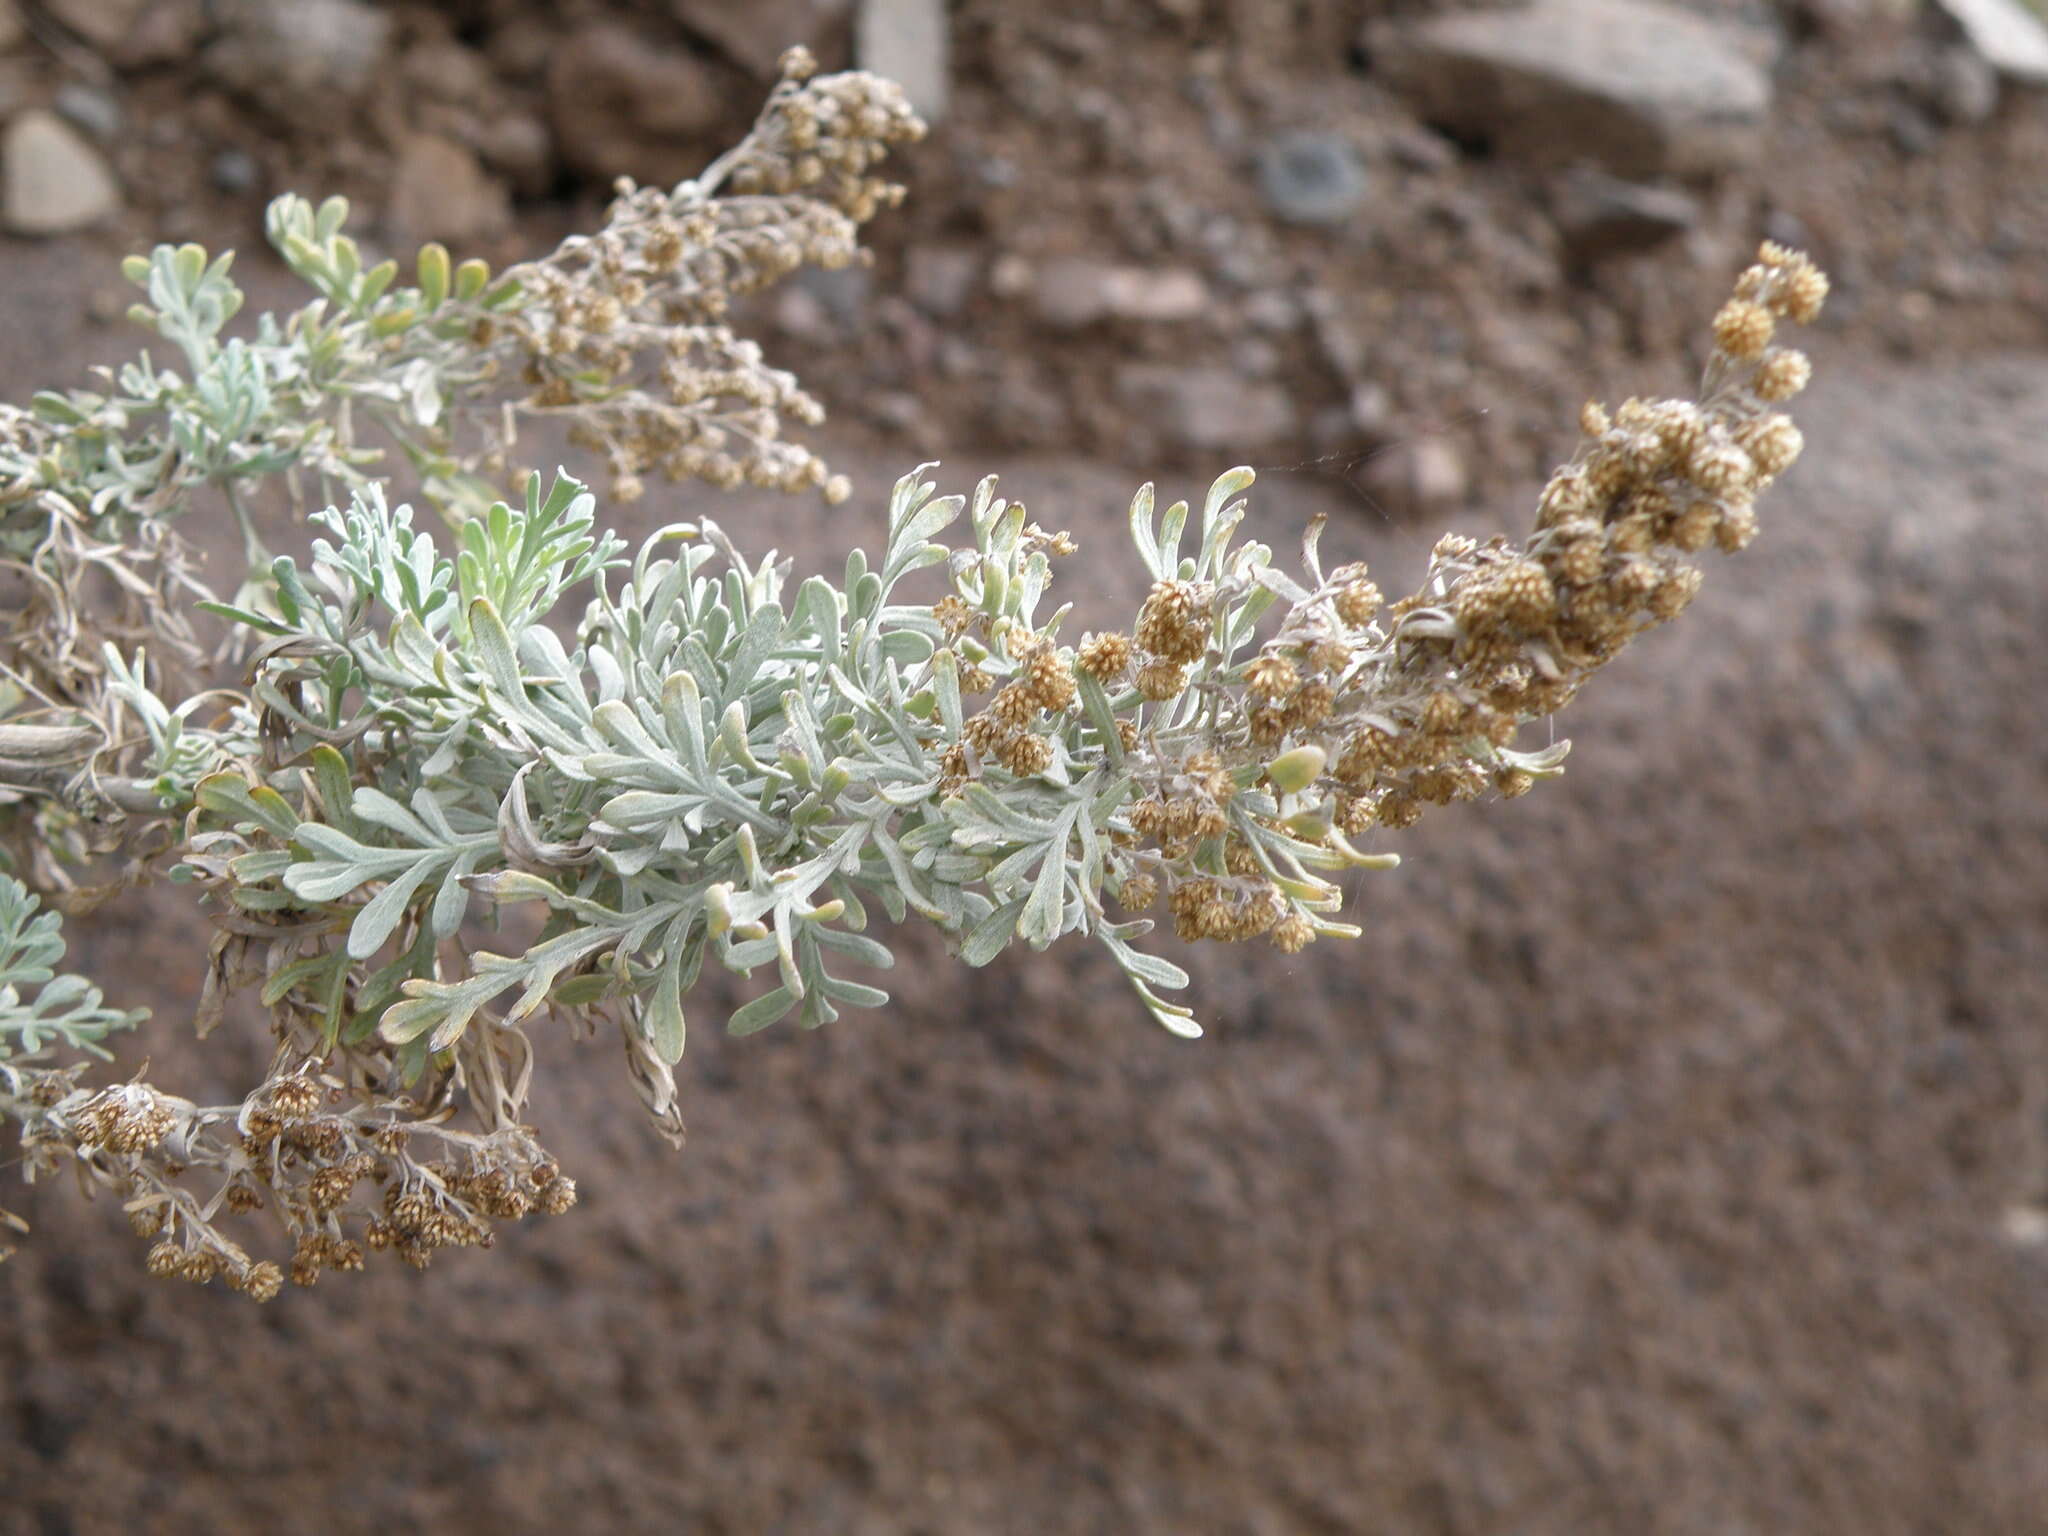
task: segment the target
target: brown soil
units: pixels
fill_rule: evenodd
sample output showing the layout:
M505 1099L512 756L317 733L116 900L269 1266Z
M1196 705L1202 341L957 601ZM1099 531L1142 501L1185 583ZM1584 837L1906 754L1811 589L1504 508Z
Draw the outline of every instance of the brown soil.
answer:
M1782 66L1771 178L1713 188L1699 228L1660 255L1567 272L1523 172L1419 137L1348 51L1365 6L1150 5L970 3L957 9L955 115L910 161L915 204L881 226L879 270L842 308L776 310L782 351L841 412L833 441L865 500L931 453L962 483L987 468L1096 556L1118 548L1121 502L1153 474L1188 494L1225 462L1120 407L1102 381L1131 357L1231 367L1282 385L1303 425L1269 456L1254 509L1270 541L1330 510L1333 545L1410 579L1437 529L1403 519L1378 464L1447 440L1472 490L1438 512L1474 533L1517 524L1581 397L1682 384L1698 327L1756 229L1793 218L1845 284L1817 353L1805 462L1765 507L1766 536L1560 722L1580 743L1563 781L1404 833L1405 867L1361 886L1365 939L1299 956L1217 949L1188 955L1211 1036L1187 1045L1148 1027L1101 956L1078 944L968 972L922 931L901 934L898 1004L827 1028L730 1041L699 1023L684 1067L689 1146L671 1154L634 1115L612 1053L554 1040L535 1114L582 1185L582 1205L417 1276L385 1264L267 1306L146 1278L118 1213L57 1187L0 1192L36 1229L0 1280L0 1533L331 1531L2036 1531L2048 1502L2048 978L2048 739L2034 710L2048 615L2037 555L2048 535L2048 215L2038 174L2048 103L2010 91L1991 121L1921 139L1897 126L1933 33L1809 18ZM1204 271L1218 314L1188 331L1054 333L983 283L943 322L893 298L916 251L1041 262L1064 254ZM135 899L74 930L84 967L158 1016L124 1054L181 1083L224 1088L253 1063L185 1038L203 929L172 900ZM1337 237L1274 224L1210 129L1217 103L1255 129L1341 124L1382 182L1366 232ZM260 115L171 61L120 70L134 118L193 150L256 146L270 177L347 179L376 206L384 129L258 144ZM9 249L2 380L11 398L125 342L72 318L116 285L109 238ZM1319 289L1367 342L1361 380L1340 377L1313 329L1253 335L1250 296ZM805 504L716 514L820 568L868 528ZM180 186L164 147L124 171L163 201L135 218L246 230L256 201ZM1234 286L1160 201L1228 221L1258 270ZM1390 392L1384 424L1319 443L1314 421L1366 378ZM497 60L513 22L569 10L477 1L452 32ZM736 85L746 69L648 4L634 19ZM1129 593L1115 563L1068 578L1084 605ZM570 214L535 204L514 239L536 242ZM491 89L536 102L542 87L495 63ZM583 195L559 164L535 195Z

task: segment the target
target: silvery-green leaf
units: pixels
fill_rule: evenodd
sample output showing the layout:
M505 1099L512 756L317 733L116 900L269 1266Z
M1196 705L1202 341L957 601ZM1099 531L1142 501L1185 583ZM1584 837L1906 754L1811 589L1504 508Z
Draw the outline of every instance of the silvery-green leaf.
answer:
M885 990L835 977L826 977L822 988L824 995L833 1001L852 1007L877 1008L885 1006L891 997Z
M360 910L351 926L347 942L347 952L352 959L364 959L380 950L403 918L419 888L444 862L438 854L421 858L402 874L392 879Z
M681 997L682 942L672 938L671 953L663 960L658 981L642 1016L642 1024L649 1042L663 1061L672 1066L679 1061L684 1051L686 1026Z
M964 963L977 968L987 964L1008 947L1015 935L1026 903L1023 897L996 907L976 925L962 944L960 956Z
M749 1035L773 1024L786 1017L798 1000L785 985L777 987L744 1005L728 1019L727 1032L735 1036Z

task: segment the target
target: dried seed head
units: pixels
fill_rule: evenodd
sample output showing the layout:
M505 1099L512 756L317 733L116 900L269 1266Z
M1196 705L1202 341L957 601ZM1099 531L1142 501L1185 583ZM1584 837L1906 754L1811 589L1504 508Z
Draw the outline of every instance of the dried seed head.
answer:
M1448 735L1456 729L1464 714L1464 706L1456 695L1446 690L1439 690L1430 696L1422 710L1420 723L1423 730L1431 735L1439 736Z
M1034 702L1044 709L1056 712L1063 711L1073 704L1076 694L1076 687L1069 664L1058 652L1048 647L1037 652L1025 666L1025 686Z
M1285 708L1277 705L1262 704L1252 707L1247 716L1251 740L1258 746L1267 747L1277 744L1283 737L1287 729L1289 715Z
M1503 567L1494 579L1500 591L1504 616L1511 622L1526 629L1539 629L1548 623L1555 613L1556 598L1550 577L1540 564L1523 558Z
M1663 579L1661 570L1647 559L1631 558L1623 563L1615 573L1612 584L1612 592L1625 604L1632 607L1644 604Z
M1381 824L1391 829L1400 830L1412 825L1421 818L1424 803L1415 795L1405 789L1389 793L1381 799L1378 808L1378 818Z
M1803 448L1803 434L1787 415L1773 413L1748 427L1741 435L1742 446L1748 451L1760 476L1773 479L1795 462Z
M1544 528L1586 515L1595 510L1595 501L1586 477L1578 467L1566 464L1555 471L1546 485L1539 501L1538 526Z
M1829 279L1804 256L1795 254L1779 271L1770 302L1774 309L1801 324L1810 324L1817 319L1829 291Z
M1677 518L1670 533L1670 542L1679 549L1691 553L1705 549L1712 540L1721 515L1721 508L1717 503L1703 499L1693 501Z
M1136 875L1124 879L1117 893L1119 902L1127 911L1138 912L1149 909L1157 899L1158 889L1156 880L1148 875Z
M1206 651L1210 632L1203 616L1198 591L1192 583L1173 581L1157 582L1141 608L1136 629L1137 643L1163 661L1188 663L1198 660Z
M1352 737L1338 758L1333 771L1338 779L1356 791L1372 787L1380 769L1388 763L1392 739L1376 728L1370 728Z
M1141 696L1150 702L1164 702L1178 696L1186 686L1185 667L1163 660L1149 663L1139 670L1135 682Z
M1120 677L1129 665L1132 649L1130 639L1118 631L1086 636L1079 650L1076 664L1081 671L1101 682L1108 683Z
M1315 940L1315 930L1309 919L1296 912L1276 923L1268 935L1269 943L1284 953L1295 954Z
M1376 803L1368 796L1345 793L1338 797L1337 822L1338 828L1348 836L1360 835L1374 825L1376 820Z
M1755 391L1762 400L1775 403L1791 399L1806 387L1811 373L1810 361L1804 353L1795 349L1773 348L1764 355L1756 370L1754 385Z
M984 756L990 755L1005 740L1014 733L1012 728L1004 725L985 712L970 718L963 724L962 743L974 752Z
M1356 628L1370 624L1382 604L1382 594L1375 583L1361 577L1339 586L1333 596L1333 606L1338 617L1344 624Z
M1651 611L1659 620L1668 621L1678 616L1695 596L1703 580L1702 573L1695 567L1684 567L1668 575L1651 594L1649 605Z
M1713 496L1728 496L1746 489L1755 479L1755 467L1749 456L1731 441L1709 439L1701 443L1687 459L1687 477L1700 489Z
M1010 772L1020 778L1033 776L1045 772L1052 764L1054 755L1051 744L1043 735L1025 734L1015 738L999 749L998 758Z
M985 713L998 725L1009 730L1021 728L1034 718L1039 706L1030 689L1024 684L1013 682L1006 685L994 695Z
M305 1120L318 1112L324 1100L324 1094L319 1085L308 1076L297 1074L276 1080L271 1086L268 1097L270 1106L281 1120L287 1124Z
M1255 698L1270 701L1282 701L1294 692L1299 680L1298 670L1292 660L1278 654L1265 654L1250 664L1245 675L1246 692Z
M1318 678L1309 680L1300 686L1287 704L1287 726L1289 730L1302 731L1312 729L1328 718L1334 705L1335 692L1330 684Z
M1517 767L1503 767L1495 772L1494 779L1495 787L1504 798L1517 798L1526 793L1534 786L1534 777L1526 771Z
M1729 506L1724 512L1716 528L1716 542L1724 553L1735 553L1747 547L1758 531L1758 520L1752 505L1745 502Z
M1557 559L1558 576L1569 585L1586 586L1598 580L1604 567L1606 550L1603 541L1595 530L1593 536L1580 538L1566 545Z
M969 778L969 763L966 749L963 745L956 743L945 748L940 755L939 793L943 796L955 793L965 786Z
M1762 356L1774 333L1774 322L1770 311L1761 303L1739 298L1728 301L1714 318L1713 327L1716 344L1724 352L1742 361L1752 361Z
M1682 465L1688 461L1708 434L1709 424L1704 414L1694 402L1662 402L1651 409L1650 418L1651 429L1663 445L1668 461Z

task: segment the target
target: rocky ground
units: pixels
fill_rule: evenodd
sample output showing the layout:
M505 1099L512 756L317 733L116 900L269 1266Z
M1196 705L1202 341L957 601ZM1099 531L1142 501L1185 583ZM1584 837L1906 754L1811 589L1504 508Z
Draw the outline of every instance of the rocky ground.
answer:
M1572 772L1528 799L1424 822L1358 897L1367 938L1306 953L1191 956L1213 1034L1188 1046L1145 1026L1099 958L1078 946L970 972L910 935L900 1005L814 1035L692 1039L680 1157L625 1114L612 1053L557 1043L537 1112L583 1183L580 1209L436 1269L334 1278L268 1308L146 1280L118 1217L53 1188L4 1195L38 1230L0 1279L0 1533L361 1529L816 1531L2031 1531L2048 1501L2048 984L2048 745L2037 717L2048 435L2048 115L2024 25L1967 35L1937 7L1864 0L1654 7L1615 0L1542 0L1527 9L1202 0L951 6L942 70L924 5L803 1L369 7L348 0L0 0L0 213L12 229L0 378L17 398L65 358L112 352L113 256L153 233L248 245L267 191L348 189L387 246L430 236L513 255L588 217L611 174L682 175L739 125L786 41L890 64L940 113L870 272L796 285L764 307L770 342L836 409L831 444L868 499L918 457L984 470L1105 554L1132 484L1157 475L1184 492L1249 456L1271 539L1328 510L1334 544L1408 578L1443 522L1481 533L1516 525L1583 396L1683 386L1712 306L1759 230L1808 243L1837 276L1800 467L1766 507L1766 536L1570 712ZM180 1039L203 945L176 905L134 902L78 933L87 966L159 1015L136 1049L183 1073L232 1071ZM728 519L825 565L859 513L765 506ZM1109 561L1072 578L1084 603L1123 591Z

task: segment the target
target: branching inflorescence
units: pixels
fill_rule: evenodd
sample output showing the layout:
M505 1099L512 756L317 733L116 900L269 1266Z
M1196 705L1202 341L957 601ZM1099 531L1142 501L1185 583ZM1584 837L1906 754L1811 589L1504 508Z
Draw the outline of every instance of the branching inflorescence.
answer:
M1778 407L1805 384L1805 357L1771 342L1780 320L1810 321L1827 286L1805 257L1767 244L1721 315L1700 400L1585 407L1580 449L1549 481L1528 540L1441 540L1419 590L1390 604L1361 564L1323 569L1313 526L1291 573L1242 533L1249 469L1221 476L1198 512L1138 493L1129 525L1152 581L1126 628L1076 636L1051 591L1073 541L981 485L943 498L921 469L896 484L879 553L852 552L837 583L743 551L710 519L667 524L632 548L599 527L595 496L568 476L529 476L517 505L493 498L519 412L562 413L629 500L650 474L845 493L779 426L817 407L726 325L726 303L804 263L854 260L858 225L898 193L872 174L886 148L921 131L894 88L863 74L815 78L799 55L748 140L699 179L665 194L624 186L604 232L499 278L429 247L405 290L388 266L362 271L335 208L280 201L272 239L323 299L238 341L220 339L237 302L224 259L167 247L130 265L151 296L140 316L185 353L188 375L132 364L105 394L50 396L0 422L0 542L27 595L1 661L12 697L0 740L12 863L74 908L93 899L83 860L115 853L124 880L165 872L204 891L216 930L200 1030L253 994L277 1041L268 1076L241 1103L205 1108L137 1081L94 1089L40 1037L87 1050L128 1020L52 970L54 935L19 884L0 893L7 990L0 994L0 1114L17 1122L31 1176L65 1168L122 1197L158 1271L274 1294L285 1272L228 1235L230 1214L267 1209L295 1240L291 1278L490 1239L492 1221L567 1208L574 1188L524 1122L534 1064L526 1028L545 1012L616 1031L644 1106L673 1138L687 999L707 962L773 979L726 1022L736 1034L885 1003L875 914L937 924L969 964L1080 932L1105 945L1162 1024L1195 1035L1179 967L1138 947L1162 901L1181 937L1300 947L1341 934L1339 872L1394 863L1352 840L1465 798L1518 795L1559 768L1565 747L1518 748L1520 727L1553 714L1635 635L1680 613L1700 584L1694 555L1748 544L1756 496L1797 457L1800 434ZM318 482L310 558L265 557L246 522L251 574L234 596L199 605L230 625L240 682L187 695L203 656L187 616L199 584L174 522L206 494L235 510L264 479ZM438 535L387 496L378 443L396 443L446 525Z

